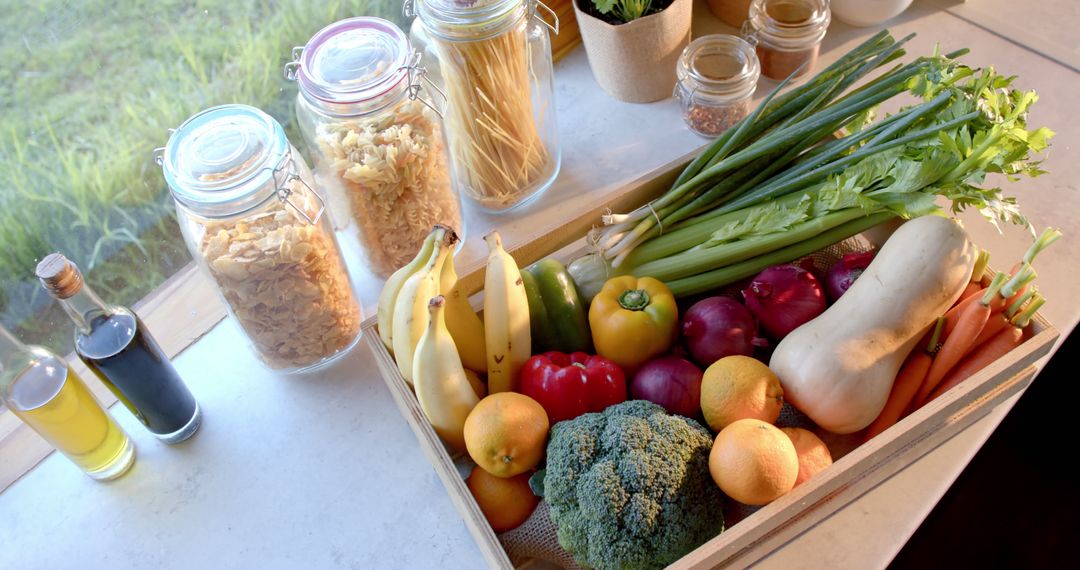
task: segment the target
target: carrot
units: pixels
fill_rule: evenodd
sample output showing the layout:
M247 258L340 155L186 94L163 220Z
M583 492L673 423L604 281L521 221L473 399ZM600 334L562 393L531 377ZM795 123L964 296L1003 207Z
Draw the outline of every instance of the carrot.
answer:
M1022 329L1011 325L1000 331L992 338L977 347L953 368L927 398L926 402L931 401L987 366L1021 344L1023 335Z
M929 370L933 359L932 354L937 349L938 339L944 323L944 317L939 317L937 323L932 332L928 333L929 337L928 342L923 350L916 350L909 355L900 369L895 380L885 405L877 417L864 432L864 441L869 440L892 426L902 418Z
M1022 310L1024 305L1030 300L1035 300L1042 299L1042 296L1038 293L1038 289L1035 286L1031 287L1007 306L1005 310L1005 314L1008 318L1010 320L1018 314Z
M1023 264L1016 274L1007 282L1000 285L1000 293L993 295L989 303L991 313L1001 312L1008 306L1008 302L1020 288L1025 286L1036 278L1037 274L1029 265ZM964 311L987 295L989 287L980 290L963 299L946 312L946 319L942 333L942 341L947 341ZM1006 275L1000 272L999 275Z
M979 301L966 306L956 319L955 327L944 341L940 350L933 360L926 377L915 398L916 407L921 405L949 370L957 364L971 348L972 344L987 322L992 311L990 303L1000 296L999 292L1006 280L1006 274L998 273L984 295Z
M966 298L970 295L983 288L983 276L989 263L990 255L988 251L980 249L977 257L972 269L972 273L968 284L958 300L958 302Z
M1025 284L1024 286L1017 290L1015 294L1007 299L1006 305L1010 305L1025 294L1029 290L1029 286ZM1016 276L1024 265L1024 261L1022 261L1015 264L1012 268L1009 274L1012 277Z
M965 288L955 304L953 306L955 307L971 296L979 292L982 288L981 283L976 281L970 281Z
M945 321L942 332L942 337L947 338L955 327L960 315L966 308L975 303L986 294L987 288L982 288L963 298L945 313Z
M1004 312L992 313L980 333L975 339L972 344L973 347L978 347L987 340L995 335L1009 325L1009 320Z
M1015 265L1010 273L1011 276L1015 276L1020 269L1026 266L1030 266L1038 254L1063 236L1059 230L1052 228L1047 228L1031 245L1020 262ZM1018 289L1009 297L1008 302L1012 303L1020 296L1027 292L1028 287L1025 285Z
M1023 342L1023 331L1028 325L1031 319L1045 302L1045 298L1036 295L1024 310L1013 317L1005 328L989 339L978 346L950 371L937 388L928 396L927 402L931 401L951 388L979 371Z
M1032 264L1036 256L1050 245L1062 237L1062 231L1052 228L1046 228L1033 243L1026 252L1021 263Z

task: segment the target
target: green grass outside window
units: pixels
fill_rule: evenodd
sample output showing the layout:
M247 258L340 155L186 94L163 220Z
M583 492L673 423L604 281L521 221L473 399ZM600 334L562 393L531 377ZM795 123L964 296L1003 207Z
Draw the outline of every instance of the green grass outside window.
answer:
M173 203L150 151L167 140L167 130L203 108L226 103L243 103L261 107L284 124L294 145L302 143L292 114L296 87L281 76L292 46L303 45L316 30L338 19L362 15L380 16L401 23L401 3L394 0L321 1L289 0L122 1L100 0L30 2L19 0L0 9L0 117L0 319L25 340L63 350L71 349L71 326L56 305L48 301L32 277L36 261L51 251L62 251L81 265L91 285L112 303L133 304L191 260L176 225Z

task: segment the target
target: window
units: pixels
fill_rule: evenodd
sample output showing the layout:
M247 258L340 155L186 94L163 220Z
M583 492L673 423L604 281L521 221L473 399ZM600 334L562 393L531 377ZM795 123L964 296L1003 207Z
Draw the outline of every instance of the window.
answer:
M72 347L71 328L66 318L32 276L36 262L51 251L61 251L81 266L90 284L108 301L131 306L191 260L175 222L173 203L159 169L152 160L152 149L164 145L169 130L200 109L224 103L245 103L262 108L284 124L294 144L301 144L293 113L295 86L284 79L281 71L293 46L303 45L314 32L335 20L358 15L379 16L401 23L401 4L395 0L344 0L336 2L233 0L111 2L104 0L23 2L0 11L0 131L0 320L23 340L67 353Z

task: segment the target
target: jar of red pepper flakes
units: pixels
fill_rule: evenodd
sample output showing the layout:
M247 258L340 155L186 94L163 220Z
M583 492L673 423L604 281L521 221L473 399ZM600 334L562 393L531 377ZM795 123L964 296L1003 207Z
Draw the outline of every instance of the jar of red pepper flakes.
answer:
M798 70L797 77L807 73L813 69L819 54L821 42L825 36L831 18L828 0L753 0L750 6L748 19L743 28L743 34L755 47L760 62L762 74L771 79L782 80Z
M673 96L680 101L685 122L691 130L705 137L717 137L751 112L752 99L761 72L759 62L753 46L739 37L721 34L699 37L685 48L677 62L677 82Z

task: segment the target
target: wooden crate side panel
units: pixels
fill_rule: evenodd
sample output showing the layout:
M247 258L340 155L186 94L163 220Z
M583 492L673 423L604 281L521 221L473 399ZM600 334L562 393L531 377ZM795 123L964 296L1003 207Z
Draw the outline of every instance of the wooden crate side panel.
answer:
M789 540L871 488L857 489L855 483L873 475L878 483L918 457L930 451L949 438L934 434L947 428L954 434L984 415L994 406L1025 387L1035 375L1034 363L1048 352L1058 336L1057 331L1040 317L1034 323L1034 335L1021 346L871 440L841 458L831 467L796 490L753 514L676 564L678 568L700 568L731 564L739 558L758 559L767 554L758 548L764 541ZM840 493L850 497L843 502L834 500ZM920 451L911 457L913 447ZM1022 378L1030 370L1030 378ZM891 461L896 463L891 466L884 465Z
M364 328L364 337L400 412L412 429L425 455L442 481L453 503L488 564L491 568L508 569L513 568L508 556L471 495L445 447L425 417L412 391L401 376L393 359L382 343L370 319Z
M815 487L797 495L790 494L777 502L793 503L796 508L789 516L763 509L669 567L674 569L691 568L744 568L759 562L797 537L944 443L987 414L997 406L1027 387L1036 373L1035 367L1030 366L1003 383L993 385L989 391L973 401L957 400L949 409L954 411L937 427L899 446L892 444L868 449L857 458L854 452L840 461L850 457L854 460L845 466L840 483L835 476L832 481L819 481Z

